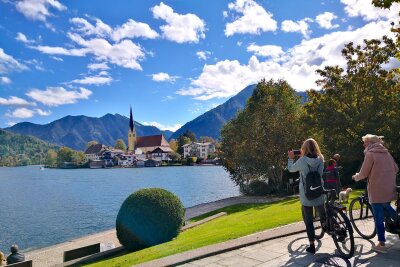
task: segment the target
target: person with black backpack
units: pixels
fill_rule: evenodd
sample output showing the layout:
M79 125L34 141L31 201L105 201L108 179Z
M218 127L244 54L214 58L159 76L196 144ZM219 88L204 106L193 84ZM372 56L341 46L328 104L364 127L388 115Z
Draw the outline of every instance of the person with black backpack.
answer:
M324 207L323 181L322 177L324 166L324 158L317 143L314 139L310 138L305 140L301 147L299 159L294 163L295 151L293 150L288 151L288 172L299 172L300 176L299 182L299 192L303 218L306 228L307 235L309 240L309 246L306 251L315 255L315 247L314 243L315 237L315 231L313 223L313 208L316 207L321 219L321 225L325 225L326 214Z

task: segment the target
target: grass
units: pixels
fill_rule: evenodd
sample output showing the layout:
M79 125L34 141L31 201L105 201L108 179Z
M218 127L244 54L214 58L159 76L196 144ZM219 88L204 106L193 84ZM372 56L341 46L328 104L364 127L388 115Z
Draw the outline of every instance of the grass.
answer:
M192 221L196 221L223 211L227 212L227 215L183 232L176 238L169 242L128 254L91 264L88 266L110 266L117 267L129 266L183 252L205 246L222 242L265 230L288 224L302 220L300 206L300 202L298 197L290 197L283 200L266 204L240 204L227 207L197 217ZM349 201L361 194L362 190L354 190Z

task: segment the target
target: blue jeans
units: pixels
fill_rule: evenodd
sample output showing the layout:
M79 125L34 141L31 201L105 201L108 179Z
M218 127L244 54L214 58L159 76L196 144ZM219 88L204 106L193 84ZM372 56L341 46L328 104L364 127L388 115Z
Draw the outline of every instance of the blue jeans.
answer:
M390 202L386 203L377 203L371 204L375 220L375 224L379 242L385 242L385 233L384 220L385 216L390 216L393 220L397 221L397 214L396 212L390 204Z

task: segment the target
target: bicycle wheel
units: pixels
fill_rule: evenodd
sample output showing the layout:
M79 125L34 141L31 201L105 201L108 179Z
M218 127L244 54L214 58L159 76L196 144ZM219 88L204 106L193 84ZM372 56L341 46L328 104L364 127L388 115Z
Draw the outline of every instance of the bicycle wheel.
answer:
M344 258L349 259L354 255L355 247L353 231L350 221L345 214L341 211L336 210L331 218L330 218L333 231L332 233L332 237L334 241L336 247L339 252Z
M315 231L315 238L318 239L322 239L324 235L324 232L321 225L320 218L319 214L318 213L316 208L314 206L313 211L313 223Z
M374 219L371 206L368 202L365 202L358 198L352 200L350 204L349 209L350 220L353 226L356 231L362 238L367 239L372 239L376 234Z

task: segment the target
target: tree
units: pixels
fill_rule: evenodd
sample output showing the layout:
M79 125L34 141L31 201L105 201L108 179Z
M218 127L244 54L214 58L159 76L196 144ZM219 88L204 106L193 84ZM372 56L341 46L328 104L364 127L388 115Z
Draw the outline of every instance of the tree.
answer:
M301 108L300 99L292 88L284 80L274 81L272 80L268 81L262 80L256 87L245 108L237 114L235 118L230 121L222 128L221 133L222 142L220 155L223 165L230 174L231 178L237 185L244 186L248 185L251 180L263 180L276 192L285 188L285 182L283 178L284 170L287 165L287 153L288 149L299 146L299 141L304 138L299 134L303 129L299 126L300 112Z
M316 83L322 87L322 92L312 91L308 92L309 102L305 105L304 122L310 132L318 132L325 149L329 154L340 153L344 161L353 162L360 162L363 156L361 142L361 137L368 133L386 136L386 144L394 153L395 157L399 158L400 154L399 146L400 142L400 111L400 86L394 69L390 70L385 69L390 60L394 58L398 50L394 42L386 36L381 40L364 40L364 46L355 46L351 43L347 44L342 52L347 62L347 67L345 71L337 66L327 66L322 70L316 71L323 77Z
M207 142L211 143L215 143L216 142L212 137L206 136L202 136L199 138L199 142L204 143L209 143Z
M184 153L183 146L183 145L188 144L189 144L193 141L191 139L183 135L180 135L178 138L177 143L178 141L178 150L177 150L180 155L181 153L182 157Z
M125 151L126 149L126 145L123 139L118 139L116 142L114 147L116 148L114 149L119 149Z
M169 142L170 148L175 152L179 151L178 150L179 145L177 140L173 139L172 138Z
M84 163L85 159L85 154L81 151L74 151L73 158L73 162L78 166Z
M57 164L57 152L56 152L53 150L49 150L46 155L45 160L45 165L51 167L55 167Z
M389 9L387 8L390 8L393 3L400 3L400 0L372 0L372 4L377 7Z
M192 141L190 142L195 142L197 141L197 137L196 137L195 133L191 132L193 131L187 130L183 133L183 137L184 136L190 139Z
M74 162L74 151L70 148L66 147L62 147L58 152L57 157L57 166L60 167L64 166L64 163L67 162Z
M98 142L94 140L90 141L89 141L86 146L86 149L92 146L93 145L98 144Z

